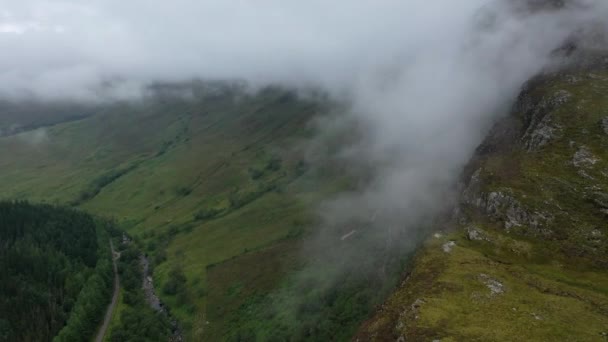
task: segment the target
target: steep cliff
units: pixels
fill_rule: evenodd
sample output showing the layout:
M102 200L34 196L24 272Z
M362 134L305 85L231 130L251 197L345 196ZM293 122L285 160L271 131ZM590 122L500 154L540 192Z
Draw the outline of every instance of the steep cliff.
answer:
M541 341L605 341L608 337L608 99L608 70L603 62L582 68L542 76L526 84L511 114L496 124L467 167L459 203L450 222L436 232L419 251L401 286L378 311L374 317L363 325L354 340L363 341Z

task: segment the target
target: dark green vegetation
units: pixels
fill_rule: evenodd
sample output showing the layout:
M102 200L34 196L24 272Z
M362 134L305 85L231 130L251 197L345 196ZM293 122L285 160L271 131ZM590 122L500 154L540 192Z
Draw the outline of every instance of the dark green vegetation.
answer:
M312 236L318 223L314 213L319 202L330 195L350 188L352 183L342 166L332 162L326 151L306 150L301 143L315 131L310 121L327 111L328 104L322 99L304 100L282 90L270 88L249 96L236 87L218 84L195 84L187 89L195 95L186 97L157 96L134 103L114 104L95 115L45 128L45 140L31 139L34 130L0 138L0 154L9 157L0 159L0 188L4 197L69 204L102 216L115 218L119 226L132 236L134 245L152 261L155 291L178 320L186 338L193 341L234 339L253 334L261 339L282 338L290 334L312 340L326 338L344 339L396 281L402 256L396 255L387 262L387 279L375 276L356 279L348 269L329 269L301 254L303 241ZM161 336L168 331L163 319L143 306L141 296L134 288L142 283L134 252L126 250L119 261L123 286L117 311L112 320L109 339L131 338L142 329ZM299 320L306 320L306 328L299 328ZM365 269L374 270L375 265L361 265ZM323 283L330 274L333 281ZM147 329L156 324L158 330Z
M499 122L478 150L466 173L467 187L462 195L459 214L452 231L434 236L419 252L408 279L359 333L360 340L385 340L402 338L417 341L440 339L444 341L605 341L608 335L608 230L606 226L608 182L608 72L599 68L542 77L530 83L520 97L512 115Z
M122 307L120 311L117 315L118 324L112 327L111 333L109 336L109 341L166 341L170 333L170 325L167 317L163 314L155 311L146 303L142 287L142 268L140 264L140 253L133 244L128 244L121 249L120 254L119 264L118 264L122 290Z
M26 202L0 202L0 270L0 341L50 341L56 335L55 341L87 341L93 336L108 304L112 288L112 273L109 244L105 229L106 223L98 222L89 215L78 211L47 205L32 205Z
M315 248L316 258L283 257L289 254L288 250L300 250L297 242L287 241L272 248L250 254L209 269L210 282L208 312L209 319L226 323L209 327L207 337L211 340L244 341L258 340L263 341L294 341L311 340L316 341L349 340L360 321L369 316L373 307L383 301L399 280L405 257L395 249L372 250L369 246L368 236L333 248L332 255L323 254L323 248ZM266 294L263 290L277 288L278 283L278 289ZM337 260L338 255L345 258L341 261ZM266 262L262 265L256 265L261 260ZM289 272L295 268L297 273Z

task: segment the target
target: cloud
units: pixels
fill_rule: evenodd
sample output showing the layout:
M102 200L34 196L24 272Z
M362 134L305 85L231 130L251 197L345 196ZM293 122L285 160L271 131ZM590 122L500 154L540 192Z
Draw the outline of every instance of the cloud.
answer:
M572 37L592 27L599 34L608 8L604 2L588 1L573 2L565 7L527 7L523 1L469 1L465 4L439 1L433 3L408 1L412 9L421 8L412 17L408 29L402 31L392 53L380 54L378 63L367 64L348 89L352 115L364 125L363 138L343 151L342 158L352 164L372 165L373 175L362 191L341 197L330 203L326 219L339 229L349 225L355 215L370 216L374 213L386 213L405 230L417 225L422 218L435 214L447 204L446 191L456 182L461 170L496 118L507 113L522 84L557 61L555 52ZM451 14L447 17L439 14L446 10Z
M194 78L246 80L254 85L277 84L295 88L319 87L349 108L348 114L335 119L330 129L347 130L343 122L358 123L360 138L340 151L339 160L369 171L361 188L323 203L321 212L325 228L320 232L321 246L332 252L331 244L347 244L358 237L382 232L381 238L368 239L368 249L398 248L412 250L419 226L449 203L448 190L495 118L505 113L523 83L556 61L550 56L569 39L595 31L593 42L601 46L608 13L606 0L466 0L329 0L201 0L195 1L119 0L0 0L0 95L12 97L70 98L89 99L100 96L127 97L136 95L141 86L156 81L182 81ZM367 256L363 253L350 264L343 255L332 255L334 275L350 269ZM325 280L337 279L325 274Z
M368 190L351 201L373 203L375 207L399 209L421 206L433 206L437 199L432 189L449 181L478 142L493 118L513 98L521 84L548 64L550 54L570 37L591 28L601 31L608 13L608 2L600 0L559 1L555 0L434 0L354 0L312 0L308 1L284 0L206 0L202 1L114 0L32 0L14 1L2 0L0 18L0 96L20 98L33 95L45 99L69 98L126 97L137 96L141 86L158 81L182 81L194 78L217 79L243 79L258 85L273 83L297 88L318 87L351 106L353 117L366 124L364 140L344 151L355 163L358 158L381 166Z
M128 2L113 0L78 1L74 0L26 0L18 2L3 0L0 16L0 94L15 96L33 94L44 97L78 97L97 96L102 90L99 85L104 83L125 84L129 92L139 85L155 81L180 81L197 77L220 79L244 79L260 84L272 82L293 85L323 86L334 91L349 91L350 85L369 81L370 74L392 74L395 64L398 70L426 58L447 68L450 56L456 45L465 43L471 19L480 8L491 6L488 0L471 0L464 2L441 0L431 2L422 0L402 1L395 0L361 1L334 0L330 3L319 0L305 1L263 0L254 2L234 0L177 1L133 0ZM500 34L510 31L512 38L522 23L498 14L502 31L486 32L486 49L508 49ZM605 11L605 6L600 0L579 2ZM469 41L470 47L475 52L475 41ZM490 44L493 33L498 40Z
M38 129L27 131L17 135L18 140L28 144L34 146L45 144L49 141L49 137L46 128L38 128Z
M573 1L564 7L547 2L507 1L472 1L460 2L438 1L409 1L410 12L403 12L398 33L390 32L389 44L381 44L382 49L373 49L373 58L358 59L356 64L344 63L355 70L347 75L338 73L334 79L346 82L330 89L339 89L349 105L349 116L321 122L321 130L349 134L357 133L357 139L340 150L336 158L339 164L350 165L344 171L360 181L357 189L339 195L324 202L321 207L322 227L316 238L307 245L305 254L317 260L295 283L310 283L309 275L320 269L327 270L317 275L315 291L322 294L352 286L352 274L364 275L360 279L378 291L390 285L390 272L399 272L401 265L395 260L412 252L422 238L438 227L433 221L453 205L456 194L454 189L465 164L497 118L507 114L523 84L532 77L564 62L557 52L575 37L579 46L607 49L601 38L606 32L605 21L608 10L606 3L597 1ZM304 304L312 299L306 292L299 297ZM325 85L335 84L324 79Z

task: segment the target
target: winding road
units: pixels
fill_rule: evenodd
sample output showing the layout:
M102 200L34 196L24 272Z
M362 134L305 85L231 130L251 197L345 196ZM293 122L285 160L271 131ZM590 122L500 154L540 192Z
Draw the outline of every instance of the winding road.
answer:
M100 328L95 339L96 342L102 342L105 335L109 326L114 310L117 304L119 292L120 287L116 261L120 257L119 253L115 252L111 239L109 240L111 249L113 266L114 274L114 287L112 299L110 304L106 312L103 323Z

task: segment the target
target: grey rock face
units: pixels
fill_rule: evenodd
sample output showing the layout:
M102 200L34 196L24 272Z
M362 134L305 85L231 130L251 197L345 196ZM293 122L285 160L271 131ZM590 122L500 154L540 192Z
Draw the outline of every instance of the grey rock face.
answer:
M538 150L545 145L555 138L560 132L560 128L556 125L553 124L552 116L549 114L543 117L532 129L532 127L527 130L523 138L524 145L528 151L534 151Z
M490 291L489 297L490 296L491 297L502 294L504 293L506 289L504 285L499 281L483 273L479 275L479 279L487 286Z
M531 219L529 214L516 199L502 192L491 192L482 196L482 207L487 213L496 218L500 218L504 220L505 227L507 230L516 226L521 226L527 223L531 223ZM535 220L534 225L538 224Z
M473 174L470 179L468 184L464 190L463 189L462 196L463 202L468 203L472 203L476 202L481 192L481 175L482 169L477 169Z
M572 161L573 165L578 168L590 168L600 160L593 155L589 149L584 146L581 146L574 155Z
M473 226L470 226L465 229L465 231L468 239L472 241L490 241L490 240L487 235L484 231L478 228Z
M560 90L549 97L545 97L538 103L534 103L529 99L520 99L519 111L523 112L528 122L526 130L522 138L522 142L527 151L536 151L561 134L561 127L555 123L553 118L549 113L556 108L565 104L569 101L572 96L570 93L564 90Z
M509 193L508 189L504 191L483 192L481 174L482 170L478 169L473 173L467 186L463 191L461 197L461 204L478 209L482 214L486 215L491 219L495 221L503 222L504 228L509 232L511 228L518 227L525 227L530 234L537 235L550 236L553 232L548 227L554 218L552 215L543 212L530 210ZM482 237L473 231L469 239Z
M453 248L457 245L456 244L454 241L450 241L445 243L442 245L442 250L446 253L451 253Z
M490 192L479 197L475 204L479 208L483 210L487 214L496 219L503 220L506 229L517 226L521 226L532 221L528 213L516 199L502 192ZM534 224L536 227L539 223L535 221Z
M539 212L531 212L524 207L517 199L507 193L498 191L486 193L476 193L472 191L466 192L463 196L463 203L478 208L483 213L495 220L504 222L504 226L507 231L514 227L527 227L534 233L540 233L544 235L549 235L552 233L545 227L554 219L551 215Z

